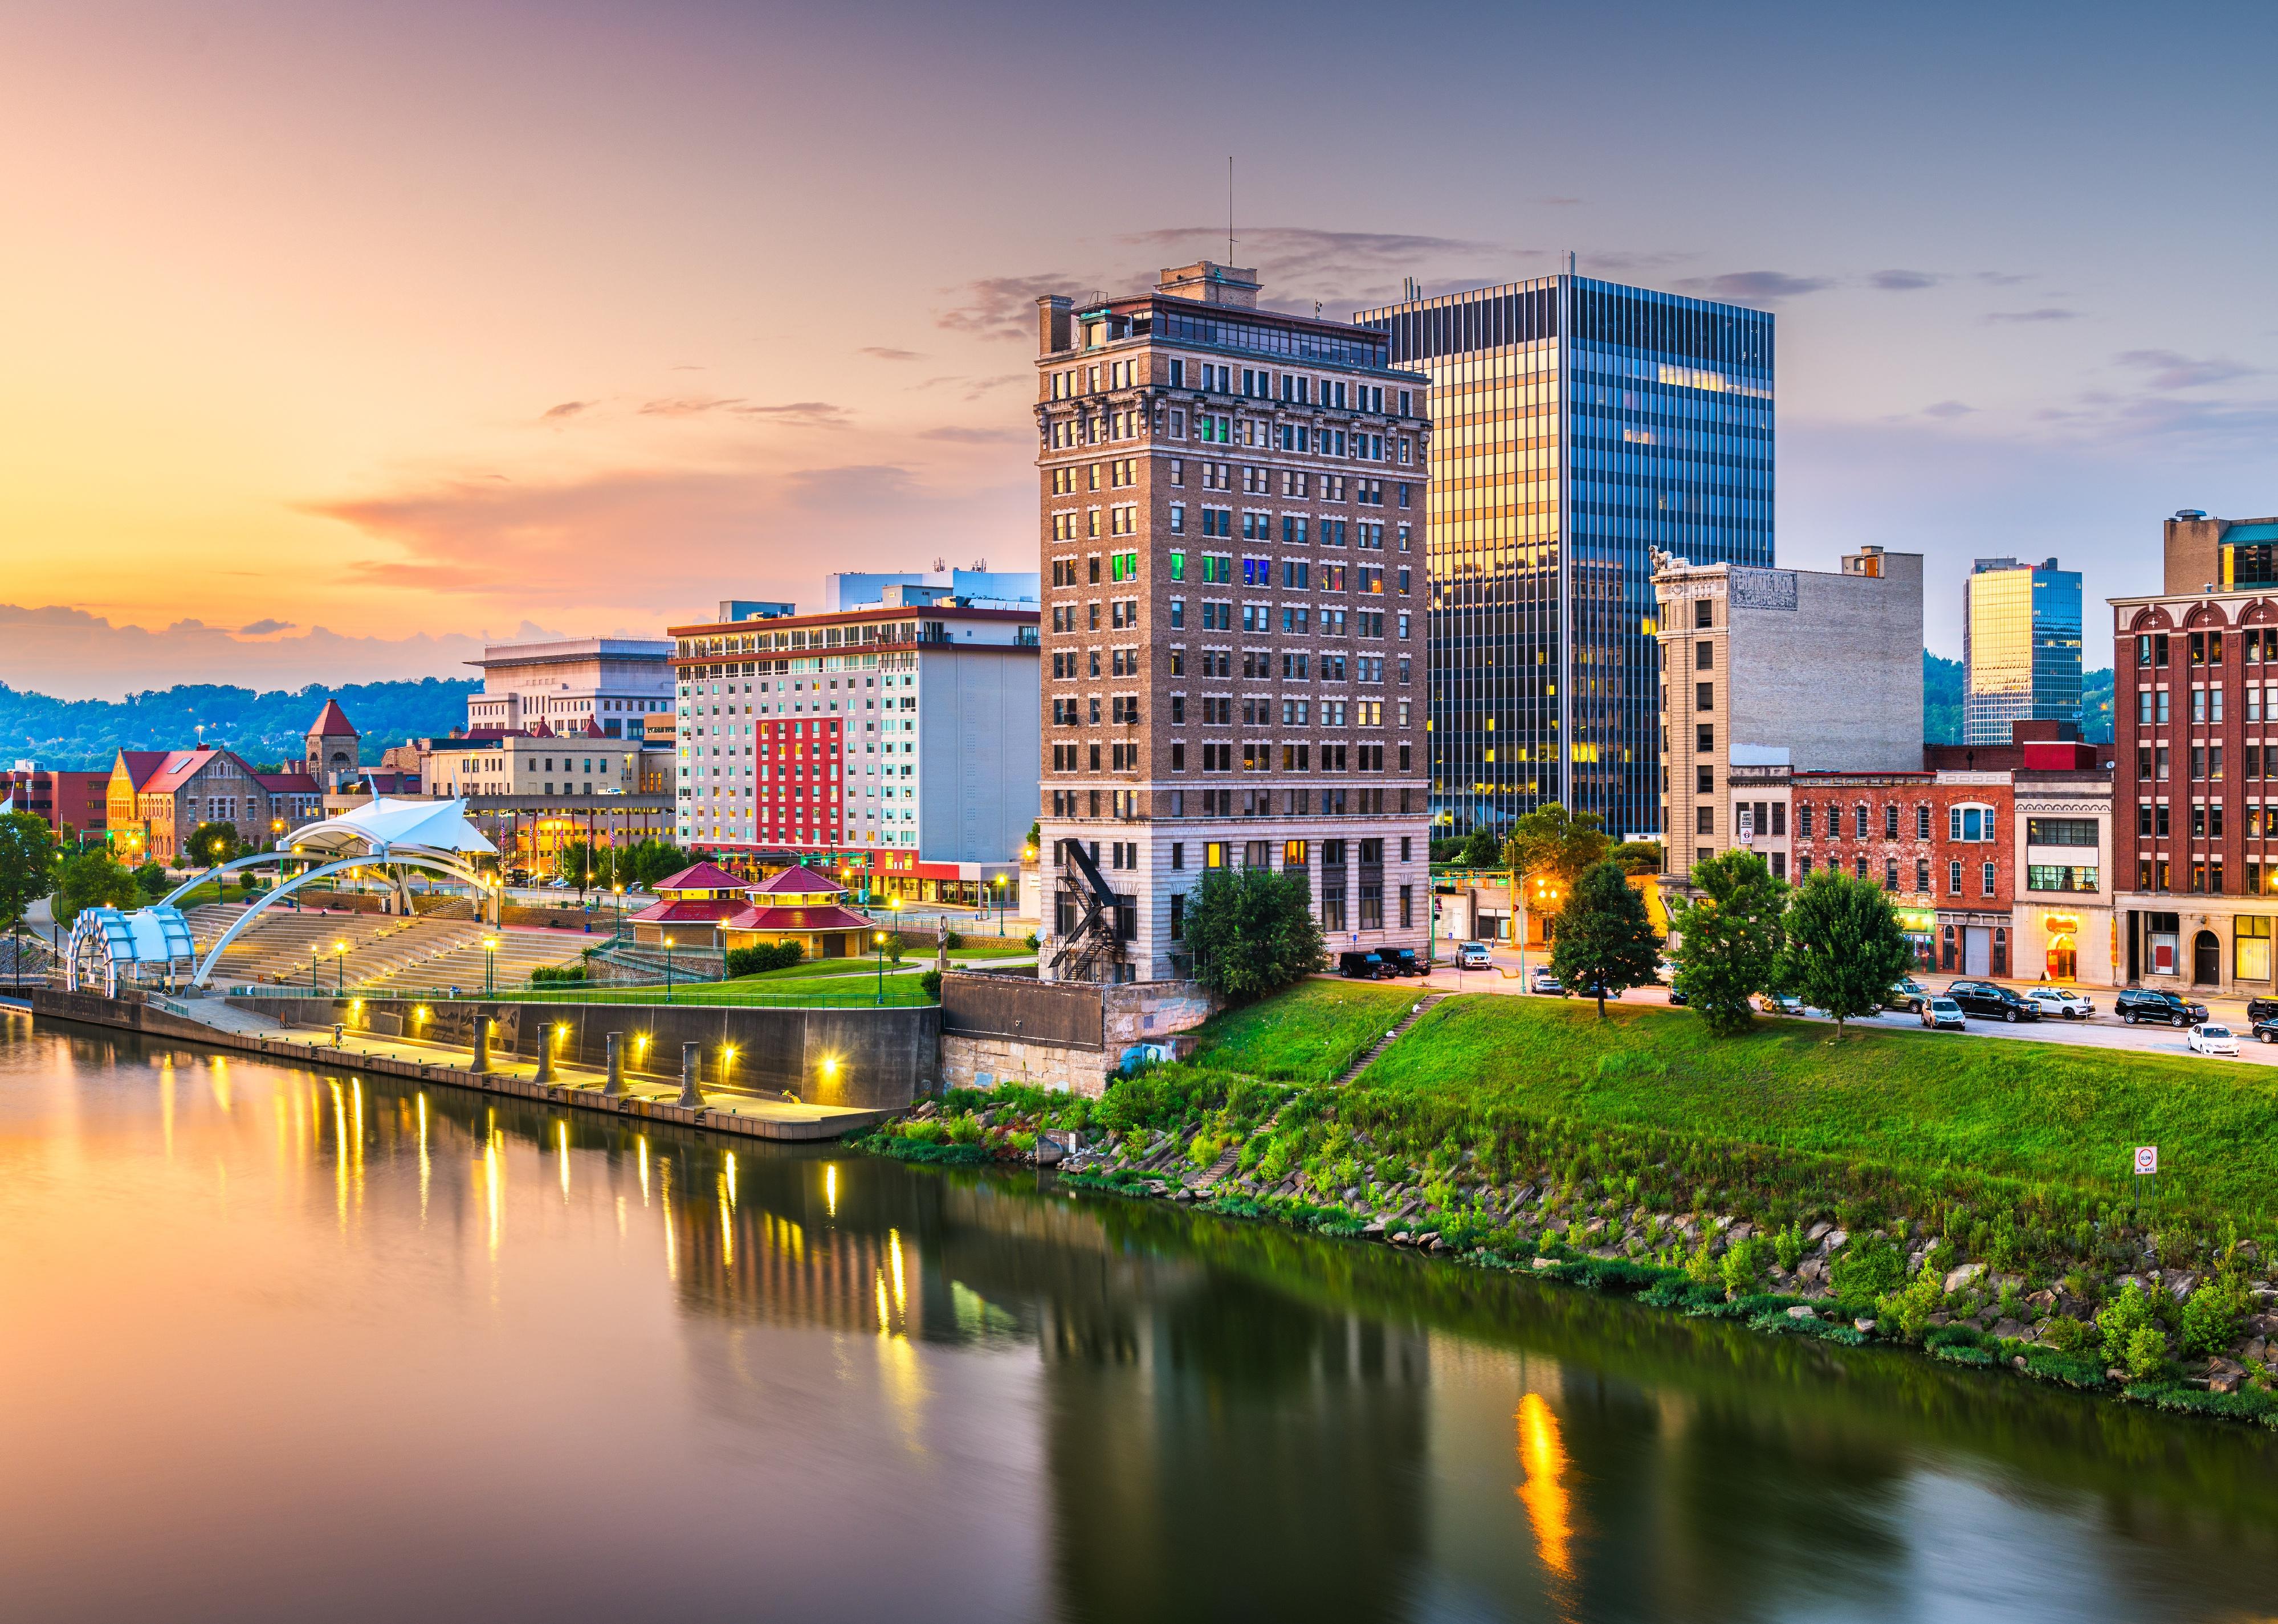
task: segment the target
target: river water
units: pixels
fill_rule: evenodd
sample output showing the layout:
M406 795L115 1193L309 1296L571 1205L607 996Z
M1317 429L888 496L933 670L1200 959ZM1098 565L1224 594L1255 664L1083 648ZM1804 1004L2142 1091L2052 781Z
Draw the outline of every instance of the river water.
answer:
M740 1147L338 1071L303 1071L27 1020L0 1014L0 1612L11 1620L2186 1620L2266 1617L2278 1594L2278 1439L2145 1414L1896 1354L1784 1341L1367 1247L1053 1189L1035 1178L912 1170L831 1151Z

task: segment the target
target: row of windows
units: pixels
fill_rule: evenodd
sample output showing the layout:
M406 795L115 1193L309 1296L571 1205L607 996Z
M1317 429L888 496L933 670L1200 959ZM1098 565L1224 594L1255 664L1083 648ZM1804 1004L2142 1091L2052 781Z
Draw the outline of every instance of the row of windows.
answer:
M1206 741L1196 746L1198 767L1204 773L1255 772L1259 773L1381 774L1390 770L1410 772L1411 746L1400 744L1387 756L1387 746L1380 744L1242 743ZM1137 743L1053 743L1051 769L1057 773L1139 771L1142 766L1141 745ZM1176 774L1188 771L1188 745L1181 740L1170 744L1168 770Z
M2242 658L2247 663L2278 663L2278 628L2250 629L2233 634L2242 647ZM2186 644L2188 665L2199 667L2221 665L2223 659L2223 631L2190 632ZM2141 634L2136 639L2138 669L2160 669L2170 667L2170 634Z
M1168 791L1168 817L1237 818L1280 815L1291 818L1317 815L1333 817L1380 817L1393 811L1403 815L1424 810L1422 789L1333 786L1314 789L1207 787L1192 790L1174 787ZM1101 817L1104 812L1119 819L1141 817L1145 791L1124 789L1053 789L1049 795L1051 817ZM1158 814L1163 803L1158 799L1153 804Z
M1346 610L1321 607L1317 614L1308 606L1283 605L1279 608L1278 625L1273 604L1241 604L1239 629L1249 634L1279 632L1290 635L1311 635L1317 618L1319 636L1343 637L1347 632L1349 615ZM1205 599L1199 605L1201 630L1235 631L1235 604ZM1357 610L1349 614L1353 634L1358 637L1380 639L1386 636L1386 613ZM1175 599L1168 601L1170 629L1186 629L1186 600ZM1403 612L1395 617L1396 637L1403 641L1410 636L1412 616Z

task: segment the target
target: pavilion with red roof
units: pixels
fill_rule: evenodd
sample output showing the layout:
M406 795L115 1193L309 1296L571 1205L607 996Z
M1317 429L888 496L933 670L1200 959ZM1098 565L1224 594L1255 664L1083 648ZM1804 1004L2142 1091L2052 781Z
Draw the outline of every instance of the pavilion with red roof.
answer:
M717 951L788 942L798 942L809 958L846 957L863 952L874 926L869 919L839 904L842 888L837 881L805 867L791 867L754 885L708 862L701 862L655 883L660 900L631 919L637 943L659 946Z

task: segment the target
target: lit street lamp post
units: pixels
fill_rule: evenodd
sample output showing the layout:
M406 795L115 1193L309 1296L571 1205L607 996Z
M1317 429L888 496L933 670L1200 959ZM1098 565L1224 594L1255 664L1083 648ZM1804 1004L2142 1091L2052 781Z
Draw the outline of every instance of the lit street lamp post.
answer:
M621 937L623 933L623 907L624 893L624 885L620 881L613 886L615 908L615 923L613 935Z
M883 950L887 934L883 932L875 932L874 938L877 967L877 983L876 1005L883 1006Z
M494 953L499 942L495 937L485 937L483 943L485 957L485 991L486 998L494 993Z
M336 941L334 947L336 961L336 997L344 991L344 958L347 944L344 941Z
M674 959L673 956L676 940L672 935L666 935L663 939L663 944L666 949L668 962L667 987L667 1003L673 1003L674 971Z
M1005 891L1006 877L1000 873L994 877L993 883L996 890L998 916L998 933L1001 938L1005 933Z

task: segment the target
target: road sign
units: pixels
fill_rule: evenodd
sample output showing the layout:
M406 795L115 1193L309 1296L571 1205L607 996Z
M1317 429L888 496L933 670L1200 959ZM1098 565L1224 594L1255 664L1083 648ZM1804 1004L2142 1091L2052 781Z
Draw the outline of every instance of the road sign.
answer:
M2157 1146L2138 1146L2134 1150L2134 1172L2140 1176L2152 1176L2157 1174L2159 1155Z

